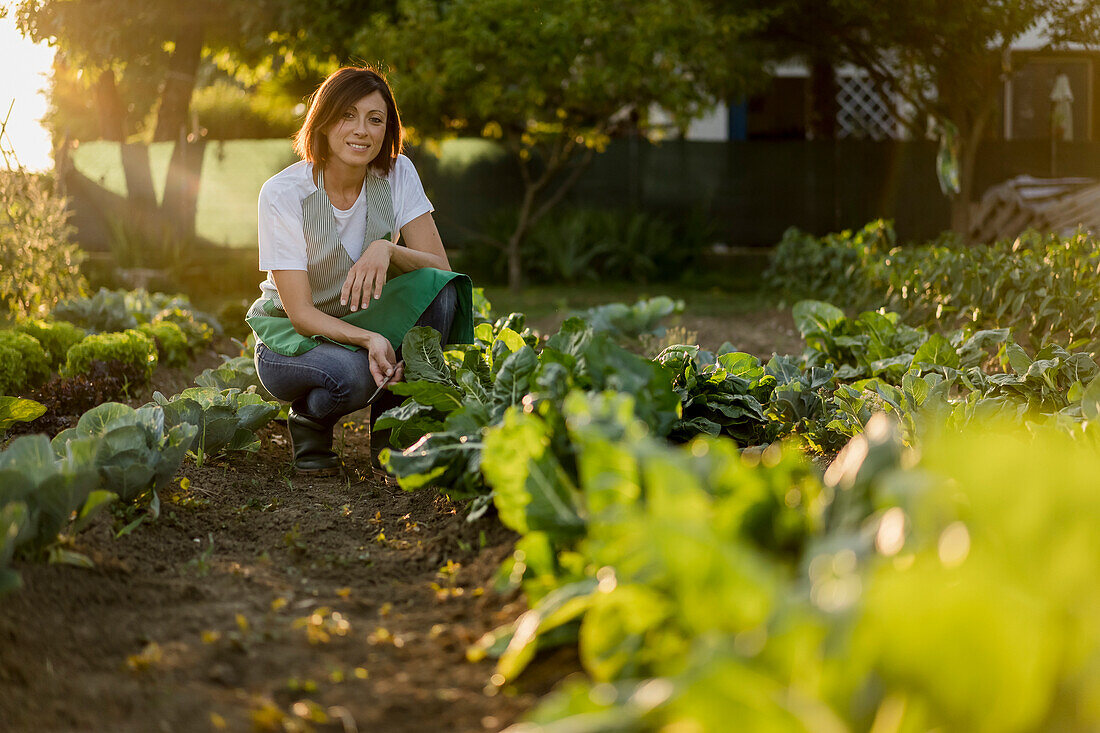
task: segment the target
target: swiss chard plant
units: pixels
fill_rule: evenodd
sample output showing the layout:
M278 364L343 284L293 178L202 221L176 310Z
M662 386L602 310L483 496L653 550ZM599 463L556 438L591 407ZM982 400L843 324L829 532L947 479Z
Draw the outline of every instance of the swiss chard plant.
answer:
M45 413L47 407L35 401L8 396L0 396L0 437L1 439L16 422L31 422Z
M458 496L485 493L479 471L482 430L500 421L508 408L519 405L535 411L548 402L551 413L573 386L590 391L625 391L636 395L639 410L657 435L666 436L679 417L679 399L672 388L669 369L631 353L613 343L606 334L596 333L584 322L573 317L537 352L522 334L502 325L497 331L487 323L477 326L474 345L443 352L438 333L429 328L412 329L401 346L406 365L406 383L393 385L393 392L408 397L403 404L379 417L378 428L391 428L391 444L405 450L384 452L380 459L406 489L418 488L431 482Z

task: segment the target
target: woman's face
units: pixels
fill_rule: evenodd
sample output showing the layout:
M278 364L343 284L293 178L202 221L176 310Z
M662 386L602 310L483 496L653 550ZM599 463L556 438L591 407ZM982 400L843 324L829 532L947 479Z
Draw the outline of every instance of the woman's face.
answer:
M353 168L364 168L374 160L381 148L386 133L387 109L384 99L380 92L375 91L359 100L342 112L340 118L327 130L326 137L329 145L330 155L327 165L343 165Z

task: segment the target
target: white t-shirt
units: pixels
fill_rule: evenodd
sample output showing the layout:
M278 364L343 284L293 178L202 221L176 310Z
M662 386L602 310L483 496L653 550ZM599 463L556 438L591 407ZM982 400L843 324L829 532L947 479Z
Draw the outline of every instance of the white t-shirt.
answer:
M259 270L307 270L306 244L303 229L301 202L315 191L312 163L299 161L281 171L266 181L260 190L258 207ZM403 226L425 213L434 211L412 162L405 155L399 155L386 178L390 185L397 231L393 234L396 242ZM340 240L354 262L361 255L366 226L366 194L361 188L359 196L351 208L345 211L333 207Z

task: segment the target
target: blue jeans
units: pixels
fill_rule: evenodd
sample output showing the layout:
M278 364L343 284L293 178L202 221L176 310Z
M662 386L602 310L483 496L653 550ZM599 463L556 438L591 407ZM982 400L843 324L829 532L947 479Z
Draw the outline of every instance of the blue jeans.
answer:
M368 351L364 349L354 351L329 342L321 342L311 350L297 356L284 356L269 349L261 343L257 345L254 361L261 384L277 399L288 402L296 413L327 426L333 426L345 415L365 407L377 388L369 369ZM442 335L443 343L447 342L457 307L457 295L453 283L448 283L423 313L415 325L435 328ZM401 399L384 389L371 406L371 427L379 414L400 403ZM401 352L399 347L395 355L401 360Z

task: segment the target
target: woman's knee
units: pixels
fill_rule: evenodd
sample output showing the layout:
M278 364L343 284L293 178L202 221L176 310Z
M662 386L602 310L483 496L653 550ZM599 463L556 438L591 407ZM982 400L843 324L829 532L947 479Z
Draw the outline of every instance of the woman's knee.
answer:
M422 314L416 325L421 326L429 326L439 331L445 341L457 310L457 290L452 280L443 287Z
M338 408L365 400L362 394L367 393L372 382L369 372L369 362L364 351L353 351L334 344L323 343L303 354L293 357L274 355L268 349L262 357L257 357L258 372L261 366L268 379L261 377L261 381L275 397L288 401L293 401L310 394L312 403L317 401L316 389L325 392L333 405Z

